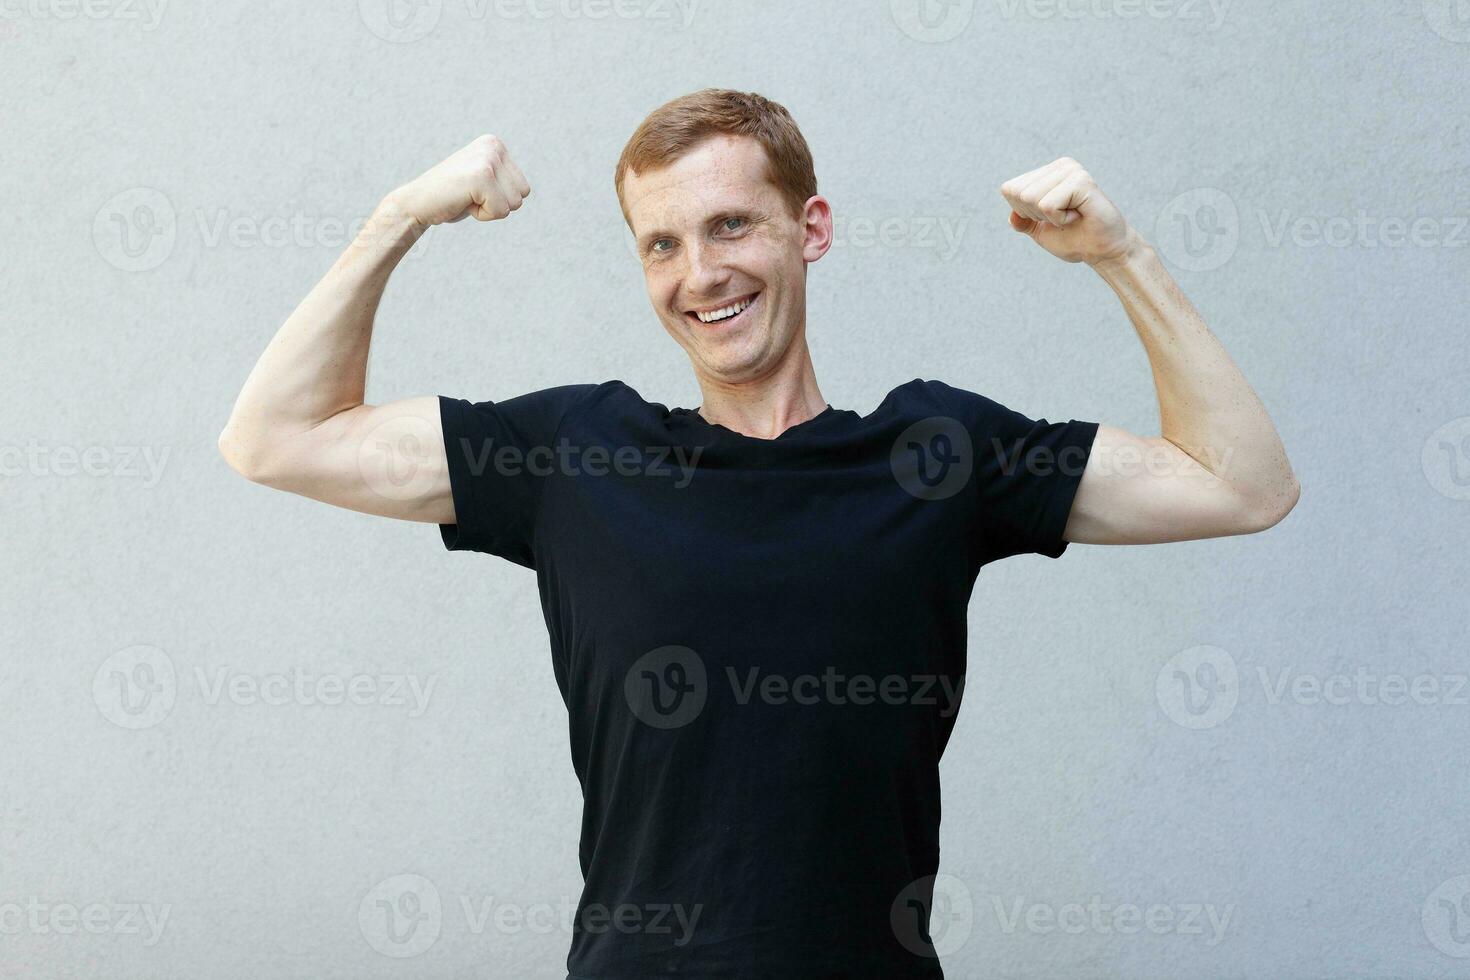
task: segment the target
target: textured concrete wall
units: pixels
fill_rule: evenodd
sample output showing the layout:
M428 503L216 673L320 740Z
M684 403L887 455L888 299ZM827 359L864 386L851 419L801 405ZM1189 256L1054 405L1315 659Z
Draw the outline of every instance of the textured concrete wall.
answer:
M708 84L757 90L787 104L808 136L841 238L810 274L810 335L823 392L833 404L867 413L896 383L935 376L1039 417L1095 419L1154 435L1158 409L1144 352L1110 290L1085 268L1055 261L1006 227L1001 181L1063 154L1079 158L1159 250L1271 411L1305 489L1297 510L1265 535L1135 548L1073 546L1061 560L1019 557L984 570L972 604L969 696L943 765L947 969L954 978L1470 976L1466 584L1470 479L1466 312L1470 294L1465 84L1470 72L1470 8L1450 0L1349 4L1144 0L756 3L674 0L289 4L0 0L0 176L5 627L0 665L0 975L8 977L561 978L576 894L579 804L532 573L488 557L444 552L435 527L373 518L251 485L227 470L214 442L253 359L381 195L483 131L505 138L536 190L512 221L435 229L395 275L377 322L368 400L441 393L480 399L615 377L667 405L698 403L689 365L652 318L610 184L617 151L642 116L665 99ZM430 918L411 942L387 933L381 904L410 896Z

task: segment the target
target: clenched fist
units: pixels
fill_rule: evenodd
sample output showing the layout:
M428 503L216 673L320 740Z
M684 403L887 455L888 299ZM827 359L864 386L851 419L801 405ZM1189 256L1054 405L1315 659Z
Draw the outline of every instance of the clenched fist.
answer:
M459 221L470 215L481 221L497 220L518 209L530 192L529 184L500 139L492 135L483 135L390 195L397 206L421 225L428 226Z
M1005 182L999 190L1011 207L1010 224L1016 230L1027 234L1047 251L1068 262L1086 262L1090 264L1124 256L1140 239L1116 207L1100 190L1089 173L1075 159L1065 157Z

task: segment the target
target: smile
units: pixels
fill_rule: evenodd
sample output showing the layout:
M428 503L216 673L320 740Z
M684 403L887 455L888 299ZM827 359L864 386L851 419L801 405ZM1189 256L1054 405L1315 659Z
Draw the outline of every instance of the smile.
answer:
M688 311L683 315L688 319L701 325L722 325L732 323L740 318L754 305L760 294L756 292L724 306L705 311Z

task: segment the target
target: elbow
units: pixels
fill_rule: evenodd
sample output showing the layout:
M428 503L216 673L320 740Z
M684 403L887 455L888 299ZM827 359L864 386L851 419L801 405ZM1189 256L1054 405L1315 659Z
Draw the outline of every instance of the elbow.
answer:
M1301 490L1299 481L1293 472L1284 483L1272 488L1271 494L1267 500L1252 507L1247 520L1246 533L1254 533L1266 530L1281 522L1294 508L1299 500Z
M263 455L259 448L241 439L228 423L218 437L217 444L221 456L229 467L239 475L254 483L265 483Z

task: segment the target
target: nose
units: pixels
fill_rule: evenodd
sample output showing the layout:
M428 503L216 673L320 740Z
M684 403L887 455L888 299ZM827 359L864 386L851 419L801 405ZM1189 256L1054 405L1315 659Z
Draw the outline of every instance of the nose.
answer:
M689 295L697 301L701 298L707 299L719 296L722 288L729 281L729 272L724 266L718 249L705 242L697 242L688 247L688 266L686 278L686 288Z

